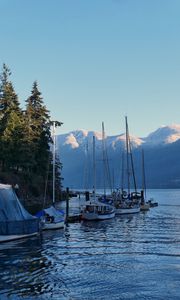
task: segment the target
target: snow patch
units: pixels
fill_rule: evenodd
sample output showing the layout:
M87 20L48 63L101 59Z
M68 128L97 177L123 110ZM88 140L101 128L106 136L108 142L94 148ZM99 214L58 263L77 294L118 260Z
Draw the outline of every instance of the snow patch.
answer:
M71 145L73 149L80 147L79 146L79 145L75 137L71 132L66 138L66 140L64 144L65 145Z
M156 145L172 143L180 139L180 125L176 124L175 124L168 126L164 126L164 125L159 128L155 131L148 135L147 138L144 139L147 144L151 144L152 146Z
M94 132L94 136L95 136L97 140L102 140L102 133L100 132Z

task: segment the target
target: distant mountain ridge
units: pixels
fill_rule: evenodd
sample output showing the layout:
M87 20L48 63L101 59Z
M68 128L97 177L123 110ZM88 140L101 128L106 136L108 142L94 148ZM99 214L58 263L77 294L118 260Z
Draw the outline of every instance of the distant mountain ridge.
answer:
M131 136L131 142L136 170L138 185L141 186L141 153L143 148L145 152L145 161L147 176L147 187L151 188L166 187L180 187L180 125L175 124L168 126L162 126L155 131L151 133L146 137L142 138ZM63 164L63 168L64 186L67 186L75 188L84 188L85 176L85 168L87 168L87 160L90 160L92 155L92 137L95 136L96 142L96 156L97 162L102 161L102 133L81 129L57 136L57 145L60 158ZM120 167L122 159L122 153L125 148L125 133L113 136L106 136L105 142L109 160L110 168L115 175L115 186L120 185ZM101 179L102 175L102 166L98 163L97 174L97 184L102 187ZM92 169L92 161L91 164L87 169ZM89 184L92 184L92 180L89 180ZM87 151L89 159L87 159ZM163 174L160 173L163 169Z
M162 145L172 143L180 139L180 125L172 125L170 126L162 126L155 131L151 133L146 137L142 138L131 136L131 142L134 147L137 147L143 144L144 146L148 145L154 146L162 144ZM97 141L101 141L102 139L102 133L100 132L88 131L83 129L79 129L79 130L72 131L66 134L63 134L58 136L58 140L59 140L63 141L63 145L68 145L73 148L77 148L81 146L85 141L86 143L88 139L91 139L93 135L96 137ZM111 136L106 136L106 140L109 146L110 143L115 146L118 143L125 143L125 134L119 134L121 135Z
M169 144L175 142L180 139L180 125L173 125L169 126L162 126L155 131L149 134L145 140L146 143L151 144L151 146L153 146L162 144Z

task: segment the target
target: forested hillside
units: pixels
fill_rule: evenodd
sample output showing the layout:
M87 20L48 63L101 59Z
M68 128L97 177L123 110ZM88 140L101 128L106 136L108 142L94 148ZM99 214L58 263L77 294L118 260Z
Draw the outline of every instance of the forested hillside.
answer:
M45 105L40 91L38 85L37 81L33 81L31 93L25 101L25 109L20 108L20 101L10 80L11 73L8 67L4 63L0 79L0 182L14 185L18 183L20 197L27 201L31 201L32 197L43 200L44 196L51 197L52 185L52 161L51 146L52 142L51 131L52 120L49 111ZM62 166L57 157L56 160L56 186L57 194L60 195L60 188L61 172ZM59 126L63 123L57 121L55 126Z

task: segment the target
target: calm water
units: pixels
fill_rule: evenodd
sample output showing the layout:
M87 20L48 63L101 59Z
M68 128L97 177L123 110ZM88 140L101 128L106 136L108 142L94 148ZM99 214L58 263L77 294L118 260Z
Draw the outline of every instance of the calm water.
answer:
M0 244L0 300L9 299L58 299L81 300L100 299L104 300L115 299L180 299L180 190L150 190L147 194L159 202L159 206L151 209L150 211L132 216L119 216L112 220L96 222L86 222L70 224L63 230L44 232L40 236L25 240Z

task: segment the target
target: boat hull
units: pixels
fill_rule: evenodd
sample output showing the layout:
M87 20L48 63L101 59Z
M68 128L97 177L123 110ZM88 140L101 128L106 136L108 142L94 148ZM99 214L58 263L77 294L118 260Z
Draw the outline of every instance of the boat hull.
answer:
M148 203L144 203L146 204L142 204L140 207L140 210L143 211L148 211L150 209L150 205Z
M117 208L115 212L116 215L129 214L139 213L140 211L140 207L135 207L131 208Z
M148 203L150 206L150 207L154 207L158 206L158 202L154 202L151 200L149 200Z
M82 213L82 219L85 220L105 220L110 219L115 217L115 212L110 213L106 214L102 214L94 213L93 213L86 212Z
M42 230L46 230L59 229L64 228L64 221L60 222L54 223L53 222L51 223L47 223L45 222L42 226Z
M38 235L38 232L34 232L36 233L26 234L19 235L21 234L13 235L0 235L0 243L3 242L7 242L20 239L28 238L33 236Z

